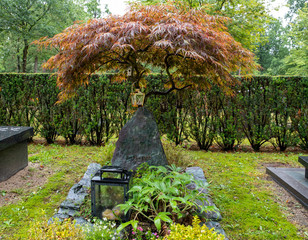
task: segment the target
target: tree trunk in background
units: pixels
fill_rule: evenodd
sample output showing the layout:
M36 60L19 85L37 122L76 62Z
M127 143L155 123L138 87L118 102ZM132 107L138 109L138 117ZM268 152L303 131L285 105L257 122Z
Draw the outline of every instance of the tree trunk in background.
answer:
M38 65L38 56L35 56L34 70L34 73L37 73Z
M28 52L29 44L27 40L28 39L24 39L24 42L23 55L22 71L24 73L26 72L27 60L27 56Z
M17 55L17 72L20 73L21 71L20 62L19 49L20 51L19 46L18 42L17 41L16 57Z

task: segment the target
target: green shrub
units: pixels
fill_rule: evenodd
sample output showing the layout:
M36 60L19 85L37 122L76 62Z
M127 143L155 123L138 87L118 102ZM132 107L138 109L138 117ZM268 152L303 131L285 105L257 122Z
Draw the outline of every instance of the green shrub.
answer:
M254 77L250 80L240 79L242 84L231 88L235 96L229 97L215 86L206 91L201 91L186 89L180 92L172 92L167 95L150 95L156 91L164 91L164 75L154 74L146 77L148 81L145 91L150 97L146 99L146 106L153 114L158 124L160 133L165 135L177 145L189 138L195 140L201 149L208 150L214 139L223 150L230 150L241 141L243 135L246 136L254 150L258 151L265 142L271 139L274 146L282 151L295 144L297 139L303 149L308 148L308 119L307 115L308 103L308 82L306 77ZM128 81L120 83L115 82L111 83L112 74L90 76L88 84L77 89L75 97L64 103L56 104L59 91L56 85L56 77L49 74L0 74L0 125L24 125L34 127L35 136L39 134L52 144L58 136L64 137L71 144L80 143L82 139L87 139L91 145L103 145L107 143L111 136L117 136L120 130L131 116L130 95L131 85Z
M190 103L186 106L189 110L189 114L188 123L189 125L188 130L191 138L196 141L200 149L204 150L208 150L212 144L215 136L214 121L214 104L213 100L210 96L210 92L202 92L196 91L191 94Z
M238 99L237 96L229 96L222 92L219 88L215 87L212 92L211 96L214 108L214 128L216 132L215 137L214 136L215 141L220 147L223 151L233 150L236 143L239 145L241 142L244 136L243 132L241 131L241 127L239 119Z
M208 229L206 225L204 225L200 226L200 221L198 217L194 217L192 226L186 226L179 224L172 224L170 228L171 231L170 231L169 235L164 238L164 240L202 240L224 240L225 238L224 236L215 232L214 229Z
M271 116L271 108L269 100L270 96L270 91L269 86L270 78L257 77L247 81L243 81L240 90L240 94L238 94L238 107L240 114L241 128L249 142L254 151L259 151L261 146L271 138L270 126Z

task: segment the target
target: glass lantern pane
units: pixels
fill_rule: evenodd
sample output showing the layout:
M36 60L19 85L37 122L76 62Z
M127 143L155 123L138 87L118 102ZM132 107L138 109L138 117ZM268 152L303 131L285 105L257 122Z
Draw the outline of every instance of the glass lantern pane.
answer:
M116 209L116 205L123 203L124 203L124 188L123 186L101 185L95 185L95 193L96 213L97 211L99 217L104 218L106 218L110 220L115 220L123 216L117 207Z
M137 105L143 105L143 95L136 95L136 101Z
M109 178L120 179L121 177L121 173L109 172L103 172L101 176L103 177L101 178Z
M134 95L131 95L131 102L133 106L136 105L136 95L132 94Z

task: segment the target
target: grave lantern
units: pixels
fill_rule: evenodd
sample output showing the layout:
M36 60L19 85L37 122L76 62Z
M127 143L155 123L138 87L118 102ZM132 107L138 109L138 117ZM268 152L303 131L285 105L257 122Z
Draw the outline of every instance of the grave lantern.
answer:
M132 173L119 167L113 166L105 166L99 170L91 180L91 207L92 215L101 219L106 218L109 220L115 220L128 221L128 214L124 215L125 214L119 210L116 206L123 203L128 200L128 191Z
M142 107L144 103L145 95L145 94L141 92L139 88L137 88L134 93L131 93L131 98L132 106L135 107Z

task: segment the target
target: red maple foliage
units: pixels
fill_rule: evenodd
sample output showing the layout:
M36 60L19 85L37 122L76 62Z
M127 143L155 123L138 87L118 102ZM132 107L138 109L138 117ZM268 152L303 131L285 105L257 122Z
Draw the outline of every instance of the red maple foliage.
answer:
M207 15L202 9L183 9L170 4L163 4L152 6L137 5L131 6L131 10L122 16L109 15L108 17L100 19L92 19L85 23L73 25L62 32L49 39L45 38L35 42L41 46L58 48L59 52L45 63L44 67L50 69L58 69L57 83L62 92L62 98L70 95L78 85L87 83L89 74L99 71L118 70L120 79L125 79L123 76L128 67L133 67L133 80L138 85L145 75L149 72L151 67L160 67L168 76L167 90L163 94L167 93L173 90L179 90L191 86L203 89L209 87L211 82L221 86L225 86L236 81L231 74L240 69L242 74L249 73L256 68L252 53L242 47L240 43L236 42L228 32L225 23L230 20L224 17Z

